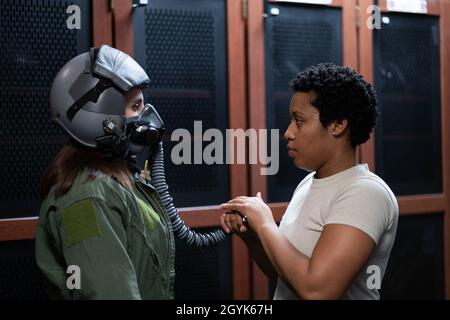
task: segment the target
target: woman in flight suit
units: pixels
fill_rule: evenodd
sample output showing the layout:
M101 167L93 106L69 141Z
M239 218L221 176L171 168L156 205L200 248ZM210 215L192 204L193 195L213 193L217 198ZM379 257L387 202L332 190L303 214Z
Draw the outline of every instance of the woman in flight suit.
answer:
M75 57L62 68L54 80L51 91L51 105L53 120L69 135L69 141L64 145L43 176L41 187L42 202L36 234L36 261L45 277L50 296L54 298L73 299L172 299L174 284L174 258L175 244L171 225L157 192L136 166L135 154L147 147L151 150L158 141L162 122L153 107L144 104L142 90L150 81L145 71L131 57L116 49L104 45L99 48Z

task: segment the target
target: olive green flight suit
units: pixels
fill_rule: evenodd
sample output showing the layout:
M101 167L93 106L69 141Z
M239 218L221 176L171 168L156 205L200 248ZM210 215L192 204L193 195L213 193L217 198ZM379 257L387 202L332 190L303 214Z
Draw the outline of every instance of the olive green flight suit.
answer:
M163 205L154 187L147 183L142 179L135 178L133 192L129 191L113 179L98 172L93 180L87 181L89 174L86 170L79 174L69 192L56 200L53 187L42 204L36 234L36 258L38 266L45 276L51 298L76 299L174 299L174 261L175 245L172 228Z

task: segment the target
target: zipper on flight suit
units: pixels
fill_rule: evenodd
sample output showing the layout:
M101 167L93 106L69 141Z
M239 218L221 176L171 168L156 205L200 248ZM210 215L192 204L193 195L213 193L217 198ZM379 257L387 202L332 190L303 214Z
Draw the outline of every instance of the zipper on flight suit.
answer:
M162 216L163 225L166 227L169 240L166 245L166 249L168 254L167 256L168 256L167 266L170 266L171 258L171 246L170 244L171 240L171 236L170 234L171 230L170 221L168 221L168 217L165 213L165 209L163 209L159 202L154 197L145 190L143 186L147 187L145 188L153 189L151 188L140 181L136 181L139 182L135 184L139 189L144 196L150 203L153 207L156 207L160 210L158 211L162 214L157 214L161 216ZM152 191L157 192L156 190L152 190ZM170 274L170 269L169 272Z

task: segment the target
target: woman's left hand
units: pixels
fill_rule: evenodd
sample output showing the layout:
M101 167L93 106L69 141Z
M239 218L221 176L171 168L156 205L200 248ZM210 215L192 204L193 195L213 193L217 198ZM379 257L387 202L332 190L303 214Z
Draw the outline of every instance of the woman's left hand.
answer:
M249 197L243 196L237 197L221 205L221 209L222 208L229 211L237 211L243 216L247 217L248 223L251 229L252 229L257 233L265 227L270 226L276 225L274 220L273 215L270 209L264 201L261 196L259 191L255 197Z

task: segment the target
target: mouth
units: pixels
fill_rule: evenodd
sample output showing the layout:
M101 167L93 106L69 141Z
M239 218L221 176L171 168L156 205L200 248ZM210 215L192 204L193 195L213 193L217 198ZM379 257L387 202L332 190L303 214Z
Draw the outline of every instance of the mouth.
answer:
M296 150L292 148L288 147L287 150L288 148L288 154L290 157L294 157L294 156L296 152Z

